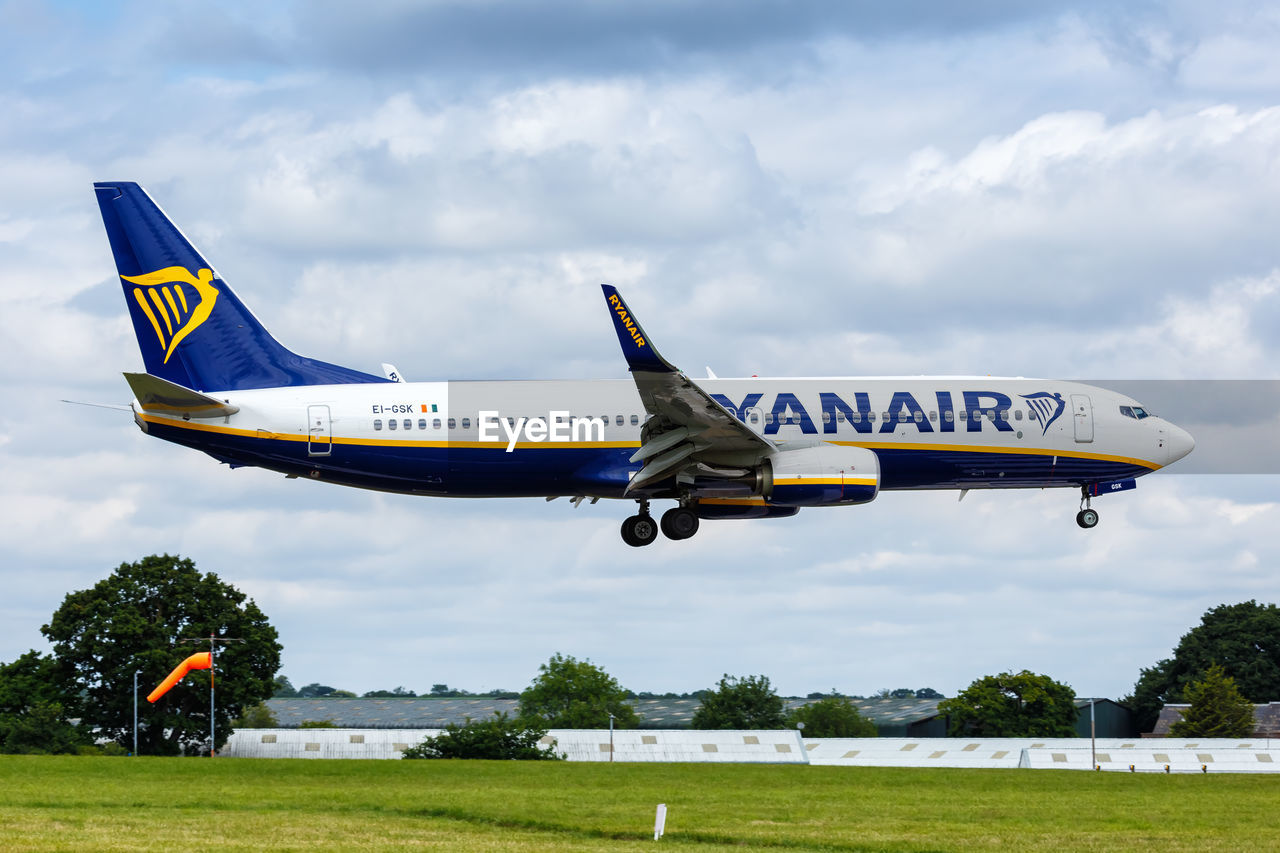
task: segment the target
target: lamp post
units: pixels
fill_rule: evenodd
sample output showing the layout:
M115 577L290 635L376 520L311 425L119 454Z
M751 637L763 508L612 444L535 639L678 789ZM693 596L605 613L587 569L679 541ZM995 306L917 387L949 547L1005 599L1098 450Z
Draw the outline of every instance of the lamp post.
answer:
M615 716L611 713L609 713L609 729L610 739L609 760L611 764L614 760L614 724Z
M1094 709L1096 698L1090 698L1090 718L1091 740L1091 762L1093 767L1097 770L1098 766L1096 759L1096 726Z
M133 676L133 756L138 756L138 680L141 670L135 670Z

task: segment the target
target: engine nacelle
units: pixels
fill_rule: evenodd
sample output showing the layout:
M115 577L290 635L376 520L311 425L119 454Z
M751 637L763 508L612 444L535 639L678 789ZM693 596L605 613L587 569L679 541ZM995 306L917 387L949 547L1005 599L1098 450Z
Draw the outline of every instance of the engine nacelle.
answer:
M778 506L803 507L864 504L872 501L878 493L880 478L879 460L874 452L867 448L821 445L777 452L764 461L763 493L769 504Z
M800 511L798 507L770 505L760 498L750 499L711 499L698 500L693 509L701 520L728 520L778 518L794 516Z

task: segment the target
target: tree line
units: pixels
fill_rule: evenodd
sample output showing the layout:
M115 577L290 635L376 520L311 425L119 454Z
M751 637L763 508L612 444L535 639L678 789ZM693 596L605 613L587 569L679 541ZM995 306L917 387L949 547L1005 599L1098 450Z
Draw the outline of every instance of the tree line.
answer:
M316 682L296 690L279 672L281 647L275 630L254 602L212 573L200 573L189 559L165 555L124 564L90 589L69 593L41 631L53 648L50 655L31 651L0 667L0 752L124 751L132 748L135 675L143 696L187 653L209 649L209 637L235 641L217 647L217 671L235 672L235 678L218 678L214 716L215 748L221 748L234 727L264 720L261 703L273 696L357 696ZM444 698L472 696L519 699L517 718L500 720L495 730L634 727L640 723L631 702L637 698L699 698L692 727L708 729L773 729L803 725L807 737L871 736L875 729L849 697L837 692L808 694L808 703L788 711L765 675L723 676L715 686L688 694L634 693L589 661L555 653L523 692L495 690L481 695L435 683L425 696ZM1177 644L1171 657L1142 670L1132 694L1119 700L1133 709L1142 730L1150 730L1165 703L1191 704L1173 733L1200 736L1237 736L1253 729L1252 704L1280 700L1280 609L1252 601L1212 608ZM954 736L1071 736L1076 715L1074 690L1048 677L1025 670L981 677L950 700L930 688L881 690L880 698L937 698ZM210 748L209 672L196 672L155 705L138 702L138 747L145 754L202 754ZM403 686L364 694L368 698L416 696Z

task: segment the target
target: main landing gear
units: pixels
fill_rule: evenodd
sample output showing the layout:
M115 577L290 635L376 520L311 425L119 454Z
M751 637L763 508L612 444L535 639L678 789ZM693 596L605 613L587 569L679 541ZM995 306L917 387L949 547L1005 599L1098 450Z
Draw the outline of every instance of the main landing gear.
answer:
M690 538L699 530L699 517L691 510L680 505L667 511L662 515L660 524L654 522L647 501L641 501L639 513L624 520L621 527L622 538L629 546L638 547L650 544L656 540L659 530L671 540L681 540Z
M1099 520L1099 514L1091 508L1091 500L1089 495L1087 486L1082 486L1081 493L1081 507L1076 516L1076 522L1078 526L1084 529L1091 529L1097 525Z

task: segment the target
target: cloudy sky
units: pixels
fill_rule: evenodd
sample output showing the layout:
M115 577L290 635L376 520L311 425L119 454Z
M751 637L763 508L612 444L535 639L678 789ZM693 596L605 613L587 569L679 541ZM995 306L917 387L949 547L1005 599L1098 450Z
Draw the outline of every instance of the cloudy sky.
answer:
M521 689L554 651L593 659L633 690L695 690L727 674L767 674L784 693L930 686L951 694L981 675L1025 667L1070 683L1080 695L1120 696L1212 605L1280 598L1280 482L1275 475L1160 473L1103 502L1098 529L1077 529L1073 492L885 494L868 507L806 511L787 521L706 523L695 540L631 550L617 536L630 505L438 500L362 493L224 465L142 435L126 415L62 404L59 399L127 403L121 371L142 369L90 183L133 179L145 185L280 340L300 352L373 372L389 360L411 379L625 377L598 283L617 284L669 359L696 375L992 374L1105 379L1276 379L1280 348L1280 11L1252 2L828 3L817 0L611 3L594 0L342 3L95 3L0 0L0 450L0 661L44 645L39 629L68 591L89 587L121 563L155 552L181 553L253 596L282 633L285 675L362 692L399 686ZM1249 426L1264 445L1280 424L1271 412Z

